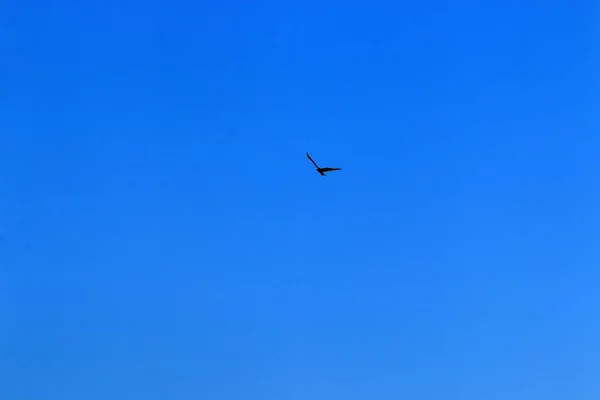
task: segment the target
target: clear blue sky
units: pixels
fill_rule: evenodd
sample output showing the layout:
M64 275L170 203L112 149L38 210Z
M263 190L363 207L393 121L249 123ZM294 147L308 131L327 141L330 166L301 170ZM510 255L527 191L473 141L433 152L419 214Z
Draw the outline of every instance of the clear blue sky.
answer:
M212 399L315 399L597 400L600 396L600 243L598 32L594 3L525 0L433 2L267 1L7 1L0 8L0 396L1 400ZM323 179L305 157L306 150L321 164L344 168Z

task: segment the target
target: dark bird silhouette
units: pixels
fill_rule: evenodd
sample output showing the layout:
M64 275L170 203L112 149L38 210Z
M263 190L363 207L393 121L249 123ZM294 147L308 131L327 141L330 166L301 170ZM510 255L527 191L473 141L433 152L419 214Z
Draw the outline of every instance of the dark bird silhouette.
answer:
M325 172L335 171L337 170L341 170L341 168L329 168L331 167L320 168L316 163L311 157L308 152L306 154L309 160L315 165L317 172L319 172L321 176L326 176Z

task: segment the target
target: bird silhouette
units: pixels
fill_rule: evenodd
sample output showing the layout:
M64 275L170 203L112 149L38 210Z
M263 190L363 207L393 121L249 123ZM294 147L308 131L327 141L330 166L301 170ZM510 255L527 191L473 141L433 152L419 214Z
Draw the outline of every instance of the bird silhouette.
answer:
M315 165L317 172L319 172L321 176L326 176L325 172L335 171L337 170L341 170L341 168L329 168L331 167L320 168L316 163L311 157L308 152L306 154L309 160Z

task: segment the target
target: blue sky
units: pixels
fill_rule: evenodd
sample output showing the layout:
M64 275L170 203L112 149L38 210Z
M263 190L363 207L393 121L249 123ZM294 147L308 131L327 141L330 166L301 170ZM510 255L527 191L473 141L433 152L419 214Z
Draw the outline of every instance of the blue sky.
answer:
M120 1L5 1L0 10L0 398L8 400L185 399L475 399L597 399L600 395L600 281L598 159L598 33L593 2L521 1L397 2L218 2ZM323 179L304 156L307 150L321 164L344 168Z

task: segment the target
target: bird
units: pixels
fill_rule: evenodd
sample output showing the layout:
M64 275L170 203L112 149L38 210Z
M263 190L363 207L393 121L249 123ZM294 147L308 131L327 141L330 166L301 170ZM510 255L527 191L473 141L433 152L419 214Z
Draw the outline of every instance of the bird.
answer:
M307 151L306 153L307 157L315 166L318 173L322 176L326 176L325 172L327 172L341 170L341 168L329 168L331 167L320 168L316 163L311 157Z

